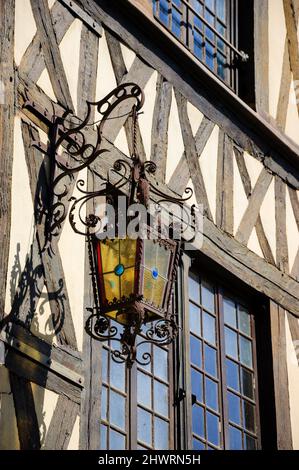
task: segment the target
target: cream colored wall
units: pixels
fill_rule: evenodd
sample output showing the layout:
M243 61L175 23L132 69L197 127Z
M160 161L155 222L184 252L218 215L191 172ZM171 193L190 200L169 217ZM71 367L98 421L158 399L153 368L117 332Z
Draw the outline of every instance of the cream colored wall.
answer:
M288 376L289 385L290 407L291 424L292 428L293 446L294 450L299 450L299 383L299 337L297 343L293 343L290 331L287 316L286 319L286 332L287 354Z
M36 414L39 427L40 434L41 448L44 446L45 440L54 411L56 407L59 395L38 385L32 382L31 384L33 395Z
M5 306L5 312L6 316L10 312L13 298L20 278L21 272L23 271L33 238L34 230L34 218L32 198L29 183L29 179L25 157L24 149L21 130L21 120L17 115L15 119L14 136L13 167L12 170L12 193L11 216L10 245L7 278L7 286Z
M70 439L67 450L78 450L79 448L80 427L80 420L79 416L77 416L72 433Z

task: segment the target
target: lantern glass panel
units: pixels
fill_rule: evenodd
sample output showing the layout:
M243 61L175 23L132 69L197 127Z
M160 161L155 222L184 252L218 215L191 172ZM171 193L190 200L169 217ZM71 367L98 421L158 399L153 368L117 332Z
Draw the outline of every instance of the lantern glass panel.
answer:
M125 268L134 266L136 261L136 249L137 241L132 239L126 238L128 239L123 239L119 240L120 244L120 260L121 264L123 264Z
M119 262L119 241L117 240L105 240L104 242L100 242L101 252L101 258L102 272L105 273L113 272L115 267Z
M158 272L158 275L162 277L167 278L168 274L170 253L170 250L163 246L159 245L159 243L151 240L146 239L144 242L144 266L151 270L154 268L156 268Z
M105 306L107 309L107 302L112 302L115 300L120 300L124 297L128 298L135 293L135 273L136 253L137 241L130 239L117 239L113 240L98 241L97 252L100 290L100 300ZM115 318L115 311L114 314L113 318Z
M105 296L108 302L113 301L114 298L118 300L120 299L120 287L119 278L113 273L109 273L111 274L104 274L104 280Z
M169 267L171 251L158 243L151 240L144 240L144 264L143 287L144 301L154 304L157 308L163 308L164 295L168 278Z
M135 270L134 266L133 268L129 268L125 269L123 274L120 278L121 288L121 296L129 297L134 291Z

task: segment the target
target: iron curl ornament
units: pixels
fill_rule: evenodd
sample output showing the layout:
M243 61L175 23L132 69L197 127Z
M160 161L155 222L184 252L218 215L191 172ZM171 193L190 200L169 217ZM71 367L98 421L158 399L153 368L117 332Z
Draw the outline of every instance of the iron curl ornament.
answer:
M156 166L153 161L141 161L137 149L137 119L144 102L144 94L140 87L133 83L125 83L112 90L105 98L96 102L87 102L86 117L82 121L67 110L62 115L55 118L49 132L49 145L46 153L50 156L51 170L50 196L46 217L44 250L51 250L54 238L60 233L63 222L69 213L69 221L74 232L86 237L94 304L87 309L90 314L85 325L85 331L96 340L110 342L112 358L117 362L125 362L129 368L135 362L146 366L151 360L151 352L144 351L144 345L151 343L162 346L170 344L175 338L178 332L176 317L172 307L173 289L181 251L181 241L174 238L176 223L172 216L167 238L163 232L162 212L173 204L187 215L187 224L195 226L194 211L189 214L184 203L192 196L192 190L188 187L183 198L161 192L155 181ZM105 125L108 121L122 118L130 119L132 135L132 149L130 157L113 160L110 153L111 144L105 137ZM135 221L131 209L137 205L144 208L146 216L142 223L139 215L138 222L143 228L142 235L130 237L127 232L121 232L121 223L125 222L126 228ZM104 199L106 207L117 209L117 216L113 220L107 216L107 210L100 214L96 202ZM75 176L86 169L96 182L91 191L82 175L75 183ZM39 112L34 104L28 100L23 104L33 112ZM126 100L130 105L129 113L121 114L122 104ZM150 225L152 207L156 216L154 228ZM93 122L94 109L100 118ZM70 196L75 184L77 196Z

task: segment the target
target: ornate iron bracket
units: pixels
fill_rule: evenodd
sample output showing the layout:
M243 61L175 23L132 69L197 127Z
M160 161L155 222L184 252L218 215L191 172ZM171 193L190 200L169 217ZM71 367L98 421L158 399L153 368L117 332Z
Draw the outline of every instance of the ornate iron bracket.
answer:
M141 162L137 153L136 125L137 116L144 103L144 95L140 87L133 83L126 83L117 87L101 100L96 102L87 102L87 114L81 121L68 110L61 116L52 119L49 132L49 144L47 149L39 143L34 144L50 157L51 165L51 182L50 187L51 195L47 209L47 222L45 226L45 243L44 250L50 250L53 238L59 234L63 221L67 218L66 202L71 201L69 220L74 232L87 237L94 299L94 306L89 308L90 315L85 326L86 332L95 339L102 341L112 340L120 342L121 349L112 351L112 358L118 362L125 362L130 368L135 360L144 366L151 361L151 354L147 352L143 353L141 358L137 358L137 348L147 343L166 345L171 343L177 334L178 329L175 316L160 319L143 331L144 321L142 313L138 312L129 326L124 326L121 334L116 326L101 312L99 295L97 286L96 269L91 237L101 228L102 219L91 211L86 214L90 202L100 196L110 197L113 192L122 190L129 184L129 203L136 201L147 206L152 193L155 197L157 205L167 201L178 204L183 208L184 204L192 195L192 190L187 187L184 198L177 198L164 193L153 184L148 176L155 174L156 166L152 161ZM99 189L91 191L84 189L85 181L80 179L75 183L80 196L75 198L69 194L75 175L85 169L95 174L93 165L96 160L104 160L108 150L105 146L104 133L105 124L108 120L120 118L114 111L124 100L132 100L132 106L129 115L133 116L133 151L130 160L118 159L108 171L106 177L100 176L102 182ZM28 99L23 106L43 118L45 113ZM95 107L100 117L97 122L91 122L92 108ZM135 345L135 338L142 333L141 341ZM179 261L177 256L174 268L175 272ZM90 136L95 140L90 143ZM77 226L78 220L81 227ZM88 130L92 127L92 133Z

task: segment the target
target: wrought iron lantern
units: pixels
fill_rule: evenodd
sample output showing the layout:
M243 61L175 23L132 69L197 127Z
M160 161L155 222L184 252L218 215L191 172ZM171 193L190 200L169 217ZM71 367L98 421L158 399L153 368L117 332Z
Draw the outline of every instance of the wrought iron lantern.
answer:
M177 198L160 191L152 181L157 166L151 161L141 161L137 151L136 127L138 114L144 102L143 91L135 83L127 83L118 87L97 103L87 102L87 115L81 122L67 112L62 116L55 119L52 130L50 146L55 164L53 171L53 192L48 217L48 223L46 231L47 242L44 249L51 249L52 238L66 216L65 203L70 185L76 173L86 168L93 174L97 173L95 162L105 161L105 154L109 151L105 148L104 125L110 119L117 119L116 108L125 100L130 100L131 106L133 152L130 159L117 159L108 170L106 178L102 176L100 189L89 191L82 178L75 183L81 195L77 198L71 197L71 207L69 213L70 224L76 233L84 235L87 239L94 303L89 309L90 315L85 326L86 332L97 340L119 342L121 348L112 350L113 359L119 362L125 362L130 368L134 361L145 364L151 361L150 353L143 353L140 359L137 354L137 347L144 343L151 342L166 345L172 342L178 331L176 316L171 305L173 289L181 248L180 241L173 239L172 234L165 238L163 234L161 218L161 202L182 205L192 195L192 191L187 187L186 198ZM133 217L128 211L129 206L138 203L148 209L151 198L153 200L158 222L153 228L149 223L151 215L148 211L143 222L143 236L131 237L121 229L121 223L128 227ZM105 198L105 202L116 209L117 217L112 221L96 213L95 202L99 198ZM91 111L94 105L101 117L98 123L90 122ZM125 205L121 211L118 202L121 195L125 198ZM87 138L92 134L96 136L93 143L87 142ZM37 110L30 101L26 101L25 106ZM61 157L61 148L67 156L66 160ZM136 341L138 334L141 339Z

